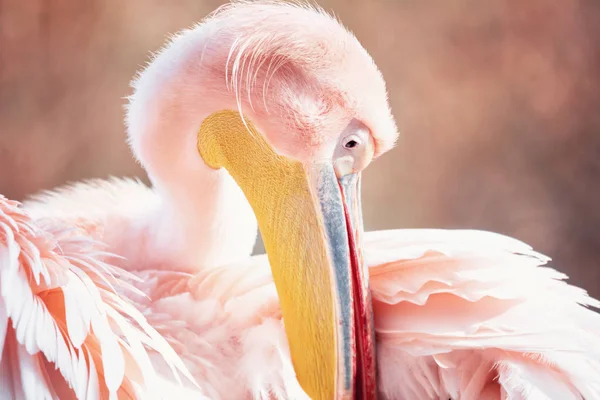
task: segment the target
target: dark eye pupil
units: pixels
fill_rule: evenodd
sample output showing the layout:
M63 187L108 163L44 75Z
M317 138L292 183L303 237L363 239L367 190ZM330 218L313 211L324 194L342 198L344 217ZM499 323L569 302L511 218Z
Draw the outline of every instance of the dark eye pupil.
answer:
M354 140L351 140L349 141L345 144L346 149L347 148L353 148L357 146L358 144L358 142Z

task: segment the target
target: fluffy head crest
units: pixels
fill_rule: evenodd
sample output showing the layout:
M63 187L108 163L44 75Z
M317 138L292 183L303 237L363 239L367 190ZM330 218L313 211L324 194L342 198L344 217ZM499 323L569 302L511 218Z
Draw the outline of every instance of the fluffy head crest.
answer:
M135 89L128 115L131 141L135 152L147 166L145 154L148 147L157 149L159 158L166 157L172 148L172 158L168 164L182 162L183 144L175 145L184 135L190 149L195 149L193 142L203 120L214 112L226 109L238 109L256 125L278 152L295 159L308 159L324 151L323 147L342 132L352 119L358 119L371 129L378 155L392 148L397 136L396 126L389 107L384 80L372 59L354 36L332 17L320 9L298 3L282 3L271 1L237 1L220 8L195 27L178 34L153 61L134 84Z
M371 129L376 141L378 153L384 152L393 146L397 133L389 108L384 80L372 59L353 34L344 28L338 21L318 7L299 2L285 3L270 1L238 1L222 7L206 20L205 24L216 24L220 29L216 36L230 44L225 70L228 87L235 93L238 108L242 109L244 101L255 111L273 112L282 119L272 121L284 125L289 133L296 134L303 143L293 143L296 151L303 146L319 146L329 135L338 135L353 117L361 120ZM281 126L270 126L272 134L281 137Z

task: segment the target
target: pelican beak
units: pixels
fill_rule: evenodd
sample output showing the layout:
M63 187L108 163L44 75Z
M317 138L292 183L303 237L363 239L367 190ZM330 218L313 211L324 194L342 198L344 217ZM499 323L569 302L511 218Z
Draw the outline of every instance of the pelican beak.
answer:
M245 125L238 112L224 111L212 115L205 120L198 136L198 149L205 162L213 168L225 168L242 188L256 215L267 253L278 293L292 360L298 380L307 394L314 400L351 399L376 399L375 352L371 302L368 286L368 274L364 265L360 248L362 221L360 205L360 174L353 174L337 177L331 161L307 165L276 154L263 137L247 120Z

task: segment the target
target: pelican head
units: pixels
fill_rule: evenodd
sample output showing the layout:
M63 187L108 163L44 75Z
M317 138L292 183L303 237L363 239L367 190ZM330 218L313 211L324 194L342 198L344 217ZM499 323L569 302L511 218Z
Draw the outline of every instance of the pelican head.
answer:
M193 190L194 180L220 170L231 176L252 208L263 238L280 300L283 318L294 368L304 390L312 399L355 398L374 398L376 392L374 335L367 277L360 250L362 223L360 200L360 173L374 158L391 148L398 134L389 107L384 80L372 59L356 38L334 19L320 10L312 7L261 1L233 3L218 10L197 26L178 35L154 59L136 81L128 116L130 142L136 155L144 165L155 184L173 191Z

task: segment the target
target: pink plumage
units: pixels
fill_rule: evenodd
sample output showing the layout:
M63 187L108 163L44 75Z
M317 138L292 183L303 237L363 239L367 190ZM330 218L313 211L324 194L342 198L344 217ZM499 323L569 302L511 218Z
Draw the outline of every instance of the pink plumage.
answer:
M21 205L0 197L0 386L9 398L118 398L302 399L307 397L296 377L268 257L250 255L257 233L256 218L242 191L227 171L210 169L198 155L196 139L199 127L207 116L222 109L236 109L254 123L278 153L304 163L330 156L339 135L350 122L358 120L369 129L376 157L393 147L397 134L380 72L355 37L322 10L306 6L266 2L236 2L219 10L199 25L176 36L136 79L127 118L131 147L152 178L152 189L132 180L89 181L42 194ZM600 316L586 307L600 306L582 290L564 283L564 275L544 265L550 260L517 240L482 231L394 230L365 233L362 246L369 273L377 342L379 395L386 399L600 399Z
M167 364L186 372L179 359L160 335L148 325L142 315L120 293L136 290L127 281L134 276L109 264L114 257L86 235L80 236L76 229L69 229L45 220L33 221L19 205L0 196L0 385L4 396L15 399L86 398L106 398L117 395L121 398L137 398L150 388L155 374L144 347L144 343L155 349L164 357Z

